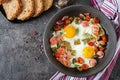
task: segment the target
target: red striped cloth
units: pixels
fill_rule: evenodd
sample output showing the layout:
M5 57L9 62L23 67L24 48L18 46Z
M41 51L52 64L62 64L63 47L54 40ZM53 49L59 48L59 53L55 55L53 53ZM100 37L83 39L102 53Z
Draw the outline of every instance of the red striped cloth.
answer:
M108 66L102 71L95 75L88 77L80 78L76 77L68 76L58 71L49 79L52 80L108 80L111 73L117 60L120 53L120 0L91 0L91 2L94 8L96 8L101 11L110 19L113 24L116 31L118 40L117 45L116 51L114 56L112 60Z

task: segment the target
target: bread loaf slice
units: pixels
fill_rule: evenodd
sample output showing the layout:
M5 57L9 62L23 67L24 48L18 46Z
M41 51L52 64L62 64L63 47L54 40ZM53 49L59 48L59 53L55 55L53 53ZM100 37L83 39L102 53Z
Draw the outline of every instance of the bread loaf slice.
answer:
M17 16L21 13L22 9L22 5L21 0L10 0L9 2L2 4L3 6L3 8L6 14L6 16L8 19L9 20L15 20L13 19L17 18Z
M21 0L23 5L23 9L19 16L16 18L19 20L26 20L30 18L32 15L33 17L35 6L35 1L33 0Z
M35 12L33 16L34 17L38 16L44 11L43 8L43 0L35 0Z
M53 4L53 0L43 0L44 6L44 11L48 10L52 5Z

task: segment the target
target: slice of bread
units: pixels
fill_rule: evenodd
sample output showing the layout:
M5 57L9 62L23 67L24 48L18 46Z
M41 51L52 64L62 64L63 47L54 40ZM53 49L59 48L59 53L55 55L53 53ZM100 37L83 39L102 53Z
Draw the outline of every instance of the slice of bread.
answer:
M35 12L33 16L34 17L38 16L44 11L43 8L43 0L35 0Z
M46 11L52 6L53 2L53 0L43 0L44 6L44 11Z
M11 0L0 0L0 5L4 3L6 3Z
M21 0L23 5L23 9L19 16L16 18L19 20L26 20L30 18L32 15L33 17L35 6L35 1L33 0Z
M15 20L13 19L17 18L17 16L21 13L22 9L22 5L21 0L10 0L9 2L2 4L6 14L6 16L8 19L9 20Z

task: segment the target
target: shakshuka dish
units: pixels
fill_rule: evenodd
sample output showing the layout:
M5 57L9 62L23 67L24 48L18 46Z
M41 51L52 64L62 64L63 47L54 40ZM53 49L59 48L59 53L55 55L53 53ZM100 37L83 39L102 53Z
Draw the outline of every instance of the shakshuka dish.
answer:
M88 69L96 66L98 62L98 59L100 59L104 57L104 52L106 48L107 42L107 36L103 28L100 24L100 22L98 18L96 17L91 17L89 13L85 13L83 14L81 13L77 16L64 16L56 22L55 26L53 27L53 31L52 35L50 39L50 46L53 54L50 55L53 55L56 59L56 60L65 66L69 68L75 68L79 70L80 71L88 70Z

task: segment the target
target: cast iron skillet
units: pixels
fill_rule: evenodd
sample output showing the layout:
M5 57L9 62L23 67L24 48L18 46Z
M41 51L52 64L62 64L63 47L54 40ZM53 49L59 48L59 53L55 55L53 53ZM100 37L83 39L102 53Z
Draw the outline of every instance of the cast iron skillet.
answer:
M116 34L114 29L111 23L105 15L101 12L89 6L77 5L73 5L68 7L67 7L57 12L51 19L48 23L44 32L43 45L44 43L44 50L50 62L52 62L52 63L58 70L67 75L73 76L76 77L83 77L92 75L97 73L104 69L110 62L113 57L115 52L116 40ZM100 21L100 23L103 27L106 32L106 33L108 36L107 49L105 51L105 55L103 59L98 60L98 64L93 68L90 69L86 71L80 72L78 70L70 68L68 68L64 66L59 62L58 62L52 54L52 52L50 48L50 45L49 40L52 34L53 28L53 27L58 19L59 19L66 15L74 16L74 15L78 16L80 12L81 13L85 13L88 12L90 13L92 17L98 17Z

